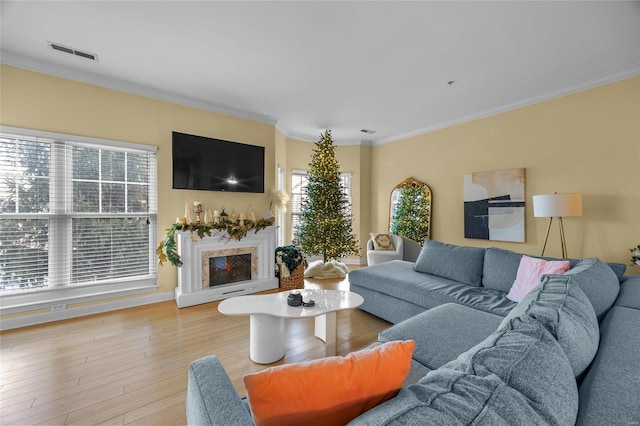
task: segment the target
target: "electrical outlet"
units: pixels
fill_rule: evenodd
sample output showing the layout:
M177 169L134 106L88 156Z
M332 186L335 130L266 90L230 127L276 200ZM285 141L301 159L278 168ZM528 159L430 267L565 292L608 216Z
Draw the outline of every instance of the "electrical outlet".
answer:
M55 311L66 310L67 306L66 304L55 304L51 306L51 311Z

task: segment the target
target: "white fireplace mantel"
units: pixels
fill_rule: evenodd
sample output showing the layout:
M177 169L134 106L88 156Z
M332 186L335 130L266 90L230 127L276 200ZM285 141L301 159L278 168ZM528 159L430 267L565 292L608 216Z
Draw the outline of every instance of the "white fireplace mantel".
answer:
M196 237L194 242L191 237L191 232L176 232L179 254L183 263L178 269L178 286L175 290L175 299L179 308L201 304L223 299L234 296L253 293L277 288L279 284L275 272L276 226L270 226L257 232L251 230L240 240L230 240L227 232L212 230L211 235L200 238ZM214 250L235 250L245 248L256 248L252 251L257 253L257 275L250 280L203 288L202 256L204 252Z

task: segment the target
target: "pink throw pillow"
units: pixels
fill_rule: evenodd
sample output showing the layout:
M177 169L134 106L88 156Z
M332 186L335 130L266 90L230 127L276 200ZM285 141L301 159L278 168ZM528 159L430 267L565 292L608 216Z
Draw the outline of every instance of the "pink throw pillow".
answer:
M519 302L539 283L542 276L546 274L561 274L570 269L570 261L549 261L530 257L523 254L520 262L515 281L506 297L515 302Z

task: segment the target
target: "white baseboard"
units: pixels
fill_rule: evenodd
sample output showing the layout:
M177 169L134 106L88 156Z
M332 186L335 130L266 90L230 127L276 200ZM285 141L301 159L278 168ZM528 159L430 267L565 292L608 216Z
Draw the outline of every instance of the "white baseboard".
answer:
M111 302L103 303L58 311L29 315L7 319L0 321L0 330L7 330L34 325L89 315L156 303L167 301L174 300L174 292L163 292L151 295L132 298Z

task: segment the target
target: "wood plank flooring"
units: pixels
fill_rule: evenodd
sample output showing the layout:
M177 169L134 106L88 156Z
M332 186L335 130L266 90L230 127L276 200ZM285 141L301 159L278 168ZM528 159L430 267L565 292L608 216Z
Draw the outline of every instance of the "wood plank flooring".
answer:
M228 317L217 312L218 302L180 309L172 301L8 331L0 332L0 425L185 425L185 401L188 365L194 360L212 354L218 356L240 395L244 396L242 375L276 365L320 358L324 356L324 343L313 336L313 319L286 320L286 356L281 360L268 366L253 363L249 358L249 317ZM390 326L388 322L356 309L338 312L338 355L344 355L368 344L376 339L378 332ZM346 280L305 280L305 287L348 290L350 283Z

